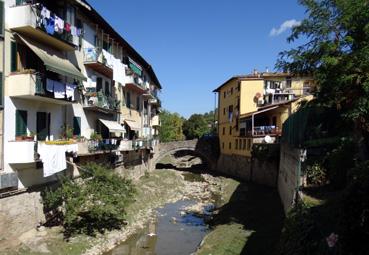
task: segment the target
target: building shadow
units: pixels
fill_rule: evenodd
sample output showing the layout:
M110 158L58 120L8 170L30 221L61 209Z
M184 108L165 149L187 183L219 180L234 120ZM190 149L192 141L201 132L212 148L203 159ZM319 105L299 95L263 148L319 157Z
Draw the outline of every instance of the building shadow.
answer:
M241 254L254 255L266 255L275 254L283 225L284 215L283 209L277 190L271 188L248 183L243 183L241 182L231 197L230 201L226 204L219 208L219 212L209 224L213 227L220 225L235 223L241 224L245 230L253 232L248 238L245 245L242 250Z

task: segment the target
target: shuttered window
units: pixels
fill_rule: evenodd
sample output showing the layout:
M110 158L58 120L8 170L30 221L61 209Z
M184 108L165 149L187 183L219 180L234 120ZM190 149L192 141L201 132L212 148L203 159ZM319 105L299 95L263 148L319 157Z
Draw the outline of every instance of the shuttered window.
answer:
M20 136L27 135L27 111L20 110L16 110L16 136Z
M73 120L73 135L80 136L81 134L81 118L79 117L74 117Z
M139 111L140 109L140 98L141 97L137 96L136 101L136 110Z
M11 42L11 72L13 72L17 71L17 46L16 42Z

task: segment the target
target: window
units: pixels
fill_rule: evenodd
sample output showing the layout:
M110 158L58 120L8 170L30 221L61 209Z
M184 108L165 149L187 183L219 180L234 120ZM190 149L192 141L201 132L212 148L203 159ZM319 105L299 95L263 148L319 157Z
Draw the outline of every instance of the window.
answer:
M16 136L20 136L27 135L27 111L20 110L16 110Z
M103 84L103 81L101 77L97 77L96 82L96 90L97 92L102 91L103 87L102 88Z
M136 98L136 110L139 111L140 109L140 98L138 95Z
M105 85L104 90L106 96L110 96L110 83L107 81L105 81Z
M231 142L229 142L229 149L233 148L232 147Z
M223 108L223 114L224 116L226 112L226 108Z
M127 107L130 108L131 108L131 97L130 92L127 91L126 95L127 99L126 97Z
M36 117L36 124L37 140L42 140L40 141L46 140L46 139L49 135L49 126L50 120L49 122L50 115L45 112L37 112Z
M80 136L81 134L81 117L73 117L73 135Z
M17 70L18 65L17 56L17 46L16 42L11 42L11 72L16 72Z
M232 95L233 93L233 88L232 86L230 94Z
M108 41L103 40L103 49L110 53L111 53L112 46L111 42L106 42Z
M224 91L224 98L226 98L226 91Z
M229 130L229 135L232 135L232 127L230 125Z
M225 135L225 129L227 128L223 127L223 135Z
M236 139L235 142L235 149L238 150L238 139Z
M228 111L228 120L231 122L233 119L233 105L231 105L227 108L229 108Z
M291 77L287 77L286 80L286 88L291 88L291 86L292 82Z

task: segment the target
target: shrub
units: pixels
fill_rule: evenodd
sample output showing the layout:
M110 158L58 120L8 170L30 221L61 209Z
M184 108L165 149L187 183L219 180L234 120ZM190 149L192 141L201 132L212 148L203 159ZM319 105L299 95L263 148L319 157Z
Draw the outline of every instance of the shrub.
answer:
M68 236L79 233L84 233L92 236L98 232L102 233L106 230L118 229L123 226L125 218L125 210L128 204L132 201L135 190L131 182L122 178L105 167L94 163L89 163L83 167L84 171L79 181L74 181L67 179L63 180L60 187L53 191L48 189L44 196L44 203L46 208L53 208L62 212L62 217L61 221L64 227L66 236Z
M289 212L284 224L284 228L281 236L279 250L279 254L288 255L301 255L326 254L326 245L324 239L320 233L318 228L315 222L312 209L305 205L301 202L298 202Z
M322 165L318 163L313 163L315 164L309 165L306 168L306 176L308 184L317 185L322 185L326 184L327 180L327 174L326 170Z
M358 165L350 172L351 182L346 189L342 204L340 225L341 229L343 253L348 255L353 254L367 254L369 250L369 173L369 160Z

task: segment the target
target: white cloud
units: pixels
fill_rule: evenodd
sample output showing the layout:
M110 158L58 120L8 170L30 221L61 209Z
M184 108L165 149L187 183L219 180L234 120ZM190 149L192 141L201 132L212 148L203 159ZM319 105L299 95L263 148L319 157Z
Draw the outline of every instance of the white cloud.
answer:
M290 19L292 20L287 20L283 22L279 28L274 28L271 30L269 35L272 36L277 36L289 29L294 28L292 27L299 26L301 23L301 21L298 21L294 19Z

